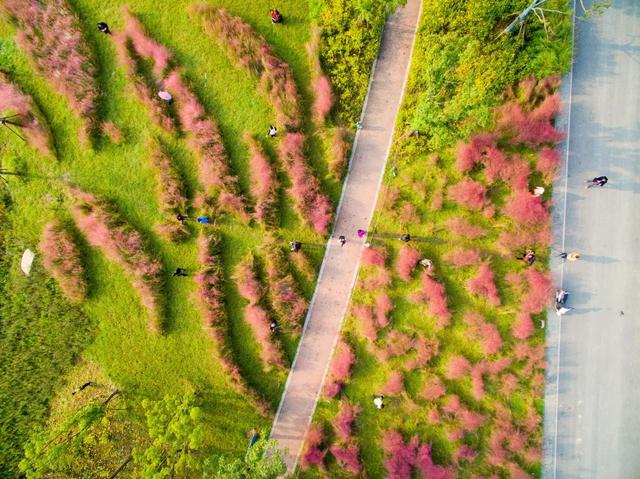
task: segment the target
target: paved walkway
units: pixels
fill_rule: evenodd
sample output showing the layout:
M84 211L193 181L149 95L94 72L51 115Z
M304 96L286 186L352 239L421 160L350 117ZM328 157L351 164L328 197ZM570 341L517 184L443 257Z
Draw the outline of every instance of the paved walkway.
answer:
M582 259L574 263L556 263L553 268L565 289L571 292L568 304L576 309L560 319L550 314L548 334L548 365L546 398L544 478L591 478L624 479L640 477L640 415L637 410L640 400L640 183L640 3L636 0L616 0L603 16L576 22L574 74L565 81L566 117L569 136L566 143L568 163L567 175L558 182L554 194L557 249L582 252ZM604 188L584 189L584 179L607 175L610 183Z
M285 455L285 460L290 471L294 470L302 447L305 434L316 405L326 370L344 318L359 265L363 241L356 239L356 229L369 227L392 138L397 114L401 101L421 5L421 0L408 0L406 5L388 19L364 112L363 129L358 132L349 175L347 178L337 216L333 239L329 241L301 341L273 426L271 437L277 440ZM341 248L337 241L338 235L345 235L349 242Z

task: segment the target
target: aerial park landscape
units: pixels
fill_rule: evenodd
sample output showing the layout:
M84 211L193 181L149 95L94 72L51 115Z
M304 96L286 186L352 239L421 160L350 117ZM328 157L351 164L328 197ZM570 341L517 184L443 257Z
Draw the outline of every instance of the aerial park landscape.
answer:
M561 430L548 427L569 401L558 375L565 371L557 327L588 312L569 272L590 263L589 248L565 236L571 97L567 81L573 77L575 17L587 31L617 12L606 3L557 0L372 0L196 1L4 0L0 12L0 477L69 478L377 478L574 477ZM590 199L609 191L606 164L580 173L578 194Z

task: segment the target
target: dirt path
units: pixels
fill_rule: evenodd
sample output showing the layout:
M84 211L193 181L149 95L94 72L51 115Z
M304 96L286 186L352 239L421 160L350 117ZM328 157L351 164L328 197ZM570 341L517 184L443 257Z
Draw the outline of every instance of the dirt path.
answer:
M271 437L277 440L285 455L285 460L291 472L295 469L309 422L314 412L324 378L347 308L357 272L364 241L355 237L357 229L368 229L383 175L406 80L422 0L408 0L406 5L389 18L384 31L382 42L365 106L363 125L356 138L350 171L344 187L333 236L329 241L301 341L273 425ZM347 244L342 248L337 241L339 235L347 236Z
M545 415L545 457L543 478L640 478L640 416L636 413L640 398L640 322L637 315L640 308L640 202L640 163L638 159L640 148L640 3L636 0L616 0L602 16L576 22L573 72L565 82L566 155L567 163L566 173L554 188L556 249L581 252L582 258L574 263L554 263L553 268L564 288L570 292L568 305L576 309L559 319L553 314L549 315L548 344L548 364ZM603 188L584 189L584 179L607 175L610 182Z

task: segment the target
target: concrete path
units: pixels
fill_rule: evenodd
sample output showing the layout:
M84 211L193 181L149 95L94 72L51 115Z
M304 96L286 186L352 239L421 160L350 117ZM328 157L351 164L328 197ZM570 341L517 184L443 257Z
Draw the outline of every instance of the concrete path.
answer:
M421 0L408 0L406 5L388 19L364 110L363 129L357 133L349 176L346 180L337 216L333 238L329 241L301 341L274 422L271 434L285 454L285 460L291 472L295 469L309 422L314 412L326 370L344 318L359 265L363 242L355 237L357 229L368 229L381 182L407 75L421 4ZM346 236L348 243L342 248L337 241L339 235Z
M566 290L570 291L569 305L576 309L559 320L554 314L550 315L548 334L548 371L546 398L544 478L579 478L628 479L640 477L640 391L640 168L640 0L615 0L612 7L601 17L576 22L574 73L565 82L568 169L554 191L557 249L582 252L582 259L574 263L555 263L554 269ZM585 190L584 179L607 175L610 183L605 187Z

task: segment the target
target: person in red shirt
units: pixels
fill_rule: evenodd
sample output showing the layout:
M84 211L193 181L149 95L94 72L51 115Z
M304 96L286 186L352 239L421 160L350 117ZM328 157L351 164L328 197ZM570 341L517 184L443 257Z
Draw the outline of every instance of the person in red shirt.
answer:
M283 20L282 14L276 9L272 9L271 12L271 20L273 24L282 23L282 18Z

